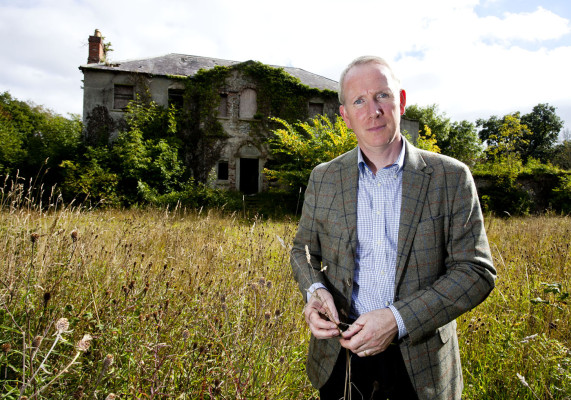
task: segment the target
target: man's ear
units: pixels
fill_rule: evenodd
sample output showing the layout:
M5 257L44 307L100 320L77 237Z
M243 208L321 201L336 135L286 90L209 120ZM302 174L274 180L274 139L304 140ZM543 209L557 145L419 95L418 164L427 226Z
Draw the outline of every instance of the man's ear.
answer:
M349 129L352 129L350 122L347 116L343 105L340 105L339 110L340 114L342 117L345 123Z
M401 89L400 92L400 114L403 115L405 111L406 103L406 93L404 89Z

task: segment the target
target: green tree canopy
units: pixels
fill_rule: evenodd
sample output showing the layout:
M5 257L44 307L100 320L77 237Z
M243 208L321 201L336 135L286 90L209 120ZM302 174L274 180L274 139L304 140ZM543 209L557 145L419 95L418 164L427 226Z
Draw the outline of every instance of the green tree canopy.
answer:
M455 158L471 166L473 166L482 153L482 145L477 133L475 125L468 121L464 120L460 122L452 122L444 113L440 113L437 104L434 104L424 107L413 105L407 107L404 116L410 119L418 120L421 128L419 132L419 137L430 137L435 141L441 153Z
M526 148L522 149L522 158L526 160L532 157L540 160L544 162L546 161L550 151L557 140L560 132L563 127L563 122L560 117L556 115L556 108L546 103L536 105L529 114L522 115L521 122L526 125L530 131L529 142Z
M21 176L28 178L35 177L44 167L48 169L44 177L44 183L50 186L61 180L59 164L64 160L75 158L80 144L82 125L80 118L77 114L66 118L42 107L15 99L8 92L0 93L0 174L14 174L17 169Z
M527 162L531 157L546 162L550 152L553 147L563 126L563 122L555 113L555 107L544 104L538 104L533 108L532 112L521 116L519 112L512 113L500 118L496 116L492 116L488 119L477 119L477 126L482 128L479 133L480 138L488 144L494 146L496 140L502 136L500 130L503 125L507 123L513 125L514 121L512 117L516 118L519 122L519 126L524 130L518 135L512 135L512 138L516 139L511 150L517 152L524 162ZM519 139L515 138L519 135Z
M283 127L275 129L270 144L274 159L264 171L270 180L274 180L282 185L292 189L306 186L312 169L318 164L329 161L338 156L354 148L358 144L355 136L339 115L333 124L327 116L316 116L309 122L301 122L290 124L283 120L276 118L272 119Z

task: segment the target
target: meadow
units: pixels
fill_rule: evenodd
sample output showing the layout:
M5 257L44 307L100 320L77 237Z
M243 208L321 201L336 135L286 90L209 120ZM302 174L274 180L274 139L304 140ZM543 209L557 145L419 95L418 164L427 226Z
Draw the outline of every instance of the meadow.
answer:
M58 204L57 199L41 208L33 206L33 194L14 191L0 193L0 395L2 399L300 399L317 398L303 371L309 335L303 319L303 300L292 277L288 253L296 227L296 221L264 219L216 210L155 209L108 210ZM483 304L460 318L458 328L465 382L464 399L571 399L571 333L569 305L571 254L571 218L548 214L542 216L510 218L486 217L486 226L498 275L497 287Z

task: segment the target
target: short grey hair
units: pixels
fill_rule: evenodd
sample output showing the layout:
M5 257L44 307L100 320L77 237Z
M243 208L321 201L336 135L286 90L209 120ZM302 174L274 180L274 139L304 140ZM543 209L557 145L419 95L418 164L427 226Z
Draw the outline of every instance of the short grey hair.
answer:
M342 72L340 77L339 84L338 96L340 104L344 104L345 99L344 96L344 88L343 88L347 73L354 67L356 66L368 64L377 64L382 65L388 68L391 73L391 77L393 81L397 87L397 91L400 91L401 87L400 80L398 79L389 63L384 59L380 57L376 56L360 56L352 61Z

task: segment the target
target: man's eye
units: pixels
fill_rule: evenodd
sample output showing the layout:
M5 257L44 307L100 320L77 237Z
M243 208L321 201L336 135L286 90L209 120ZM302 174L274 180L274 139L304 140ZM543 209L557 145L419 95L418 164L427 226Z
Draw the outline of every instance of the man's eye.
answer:
M359 105L363 103L363 99L358 99L354 101L354 105Z
M385 99L390 98L390 95L387 93L379 93L377 96L378 99Z

